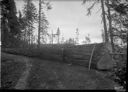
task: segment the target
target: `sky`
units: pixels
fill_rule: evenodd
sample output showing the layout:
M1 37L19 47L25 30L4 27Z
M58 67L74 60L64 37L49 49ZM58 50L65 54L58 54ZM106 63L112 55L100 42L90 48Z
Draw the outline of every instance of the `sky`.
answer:
M50 3L52 7L52 9L46 12L46 15L49 22L49 31L50 33L52 29L55 34L59 26L61 33L61 38L63 35L65 39L74 38L76 37L76 28L78 28L79 32L79 43L81 43L88 34L90 34L90 38L92 43L95 42L102 42L101 31L103 28L103 24L101 24L101 14L100 5L98 4L93 8L92 13L90 16L87 16L87 7L88 7L93 3L88 3L83 5L81 0L69 0L71 1L65 0L60 0L62 1L56 0L50 0ZM15 0L16 2L16 4L17 10L21 10L23 7L23 0ZM36 6L38 10L38 0L34 0L34 3ZM36 28L35 33L39 32L38 31Z

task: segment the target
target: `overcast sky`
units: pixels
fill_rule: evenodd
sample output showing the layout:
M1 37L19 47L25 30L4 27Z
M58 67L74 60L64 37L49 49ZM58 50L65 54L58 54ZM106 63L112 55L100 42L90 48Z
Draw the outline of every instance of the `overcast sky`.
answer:
M103 29L103 27L101 23L101 9L99 12L100 6L98 3L96 6L95 6L92 12L91 16L86 16L87 12L86 8L93 3L87 3L89 4L82 5L82 1L76 1L78 0L73 1L69 1L65 0L61 1L55 0L51 0L50 4L52 5L52 9L47 12L46 13L47 18L50 24L49 27L49 31L53 30L54 34L59 26L61 33L61 37L62 35L67 39L71 37L71 38L75 38L76 34L75 33L78 27L80 36L79 34L80 43L84 38L84 37L90 34L91 41L94 42L100 42L102 41L101 34L101 29ZM23 0L16 0L16 5L19 11L23 6ZM38 0L34 0L37 1L34 3L38 9ZM35 30L36 32L37 34L37 30Z

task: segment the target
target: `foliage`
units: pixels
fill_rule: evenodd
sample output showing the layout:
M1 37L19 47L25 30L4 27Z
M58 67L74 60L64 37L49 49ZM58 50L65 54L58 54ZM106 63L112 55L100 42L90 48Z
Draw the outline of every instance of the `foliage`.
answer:
M40 0L39 1L39 8L38 21L39 26L38 27L38 41L37 39L38 43L38 47L40 47L41 41L43 44L47 42L47 36L49 36L49 33L47 31L49 23L47 19L46 18L45 11L43 10L50 10L52 8L49 2L48 1Z
M60 31L59 27L58 27L56 35L58 36L58 45L60 43L59 40L60 40L59 35L60 37Z
M21 32L19 26L20 26L18 20L17 16L16 15L16 8L14 0L2 0L1 3L1 11L2 9L1 14L1 27L2 41L2 46L5 47L14 47L19 46L20 34Z
M30 43L32 35L33 35L33 33L34 25L33 27L34 24L37 20L37 10L35 6L32 1L33 0L31 0L24 1L25 3L24 7L22 11L23 11L23 16L21 16L20 12L19 14L21 25L24 31L23 30L23 35L22 35L24 38L24 40L29 42Z
M114 52L119 53L124 53L124 55L114 55L114 57L117 57L113 59L116 61L117 61L117 65L114 70L114 80L118 83L119 83L121 87L122 85L125 90L126 88L126 56L127 58L126 53L127 48L124 47L127 46L127 37L128 27L125 25L128 25L128 5L127 1L123 0L125 1L123 2L120 0L116 0L114 1L112 0L110 4L106 6L109 7L110 7L111 11L111 15L107 17L109 18L107 19L111 19L108 17L111 17L112 21L112 33L114 44ZM116 41L119 40L118 42Z
M23 11L24 17L26 20L26 25L29 25L30 22L30 24L34 22L35 22L36 18L37 20L37 15L36 11L37 11L35 6L32 1L33 0L29 0L25 1L25 3Z
M114 78L115 82L119 83L120 86L123 86L124 89L126 89L126 62L121 64L122 63L118 62L116 68L115 66L114 74Z
M47 31L49 23L47 19L46 20L46 16L44 12L42 11L41 17L41 21L39 22L41 22L40 31L41 40L43 40L40 42L45 43L47 42L48 31Z
M76 40L75 42L74 38L70 38L63 43L65 44L70 44L75 45L76 44Z
M77 27L76 32L76 39L75 40L77 41L75 41L77 45L79 42L79 31Z
M112 24L113 22L112 28L114 39L114 40L118 39L122 40L123 45L124 44L127 43L127 37L128 25L127 27L128 23L128 16L127 18L128 14L128 4L125 3L128 1L124 1L124 3L121 3L121 1L117 0L113 2L109 5L109 6L113 12L111 15L112 19Z
M64 42L64 37L62 36L61 40L61 44L65 43Z
M126 90L126 67L127 59L127 55L125 54L123 55L114 55L114 59L116 62L116 64L113 70L113 77L116 83L117 82L120 86L124 87L122 88ZM123 48L122 50L119 46L118 50L120 48L121 51L125 50L125 51L127 50Z
M111 37L113 38L111 39L114 43L114 51L117 52L119 51L117 51L119 48L124 47L122 48L126 50L126 49L128 49L123 46L127 46L127 42L128 28L128 1L126 0L124 0L122 3L122 0L104 0L105 1L104 3L107 8L104 9L108 9L108 11L103 11L105 12L105 16L107 16L109 23L109 29L107 33L111 36L108 37L112 38ZM116 68L115 72L114 70L115 81L116 81L125 88L126 88L126 81L125 77L126 71L126 59L124 60L122 59L126 58L126 56L121 59L123 60L119 60L120 58L117 59L119 64ZM89 8L88 9L88 14L91 14L91 10L94 6L96 1L97 2L102 1L103 4L103 0L90 0L94 2L92 6ZM85 3L89 0L83 0L83 3ZM118 42L120 43L117 43L117 40L121 40L119 41ZM109 8L110 10L110 15L109 13ZM116 45L118 45L118 49L117 48ZM105 34L102 35L105 36L106 32ZM107 3L110 2L109 4ZM112 28L110 28L111 27L112 25ZM124 53L124 52L121 52L123 53ZM122 50L123 51L125 50ZM126 52L125 53L126 55Z
M91 41L88 33L88 36L85 36L85 40L82 42L85 44L89 44Z

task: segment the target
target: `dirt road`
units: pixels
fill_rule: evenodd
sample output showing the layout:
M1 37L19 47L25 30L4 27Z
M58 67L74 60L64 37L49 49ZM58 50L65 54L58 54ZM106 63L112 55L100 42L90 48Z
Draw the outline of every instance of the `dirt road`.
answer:
M25 68L24 71L21 72L21 76L18 79L14 87L13 85L14 90L15 89L83 89L87 90L89 89L93 90L100 89L114 89L114 83L112 80L105 78L99 74L94 70L90 70L90 71L86 68L80 66L70 65L69 65L65 63L59 62L55 62L44 60L39 59L35 58L29 58L21 56L12 55L8 54L5 54L1 57L6 59L11 58L15 59L10 62L21 62L25 64Z

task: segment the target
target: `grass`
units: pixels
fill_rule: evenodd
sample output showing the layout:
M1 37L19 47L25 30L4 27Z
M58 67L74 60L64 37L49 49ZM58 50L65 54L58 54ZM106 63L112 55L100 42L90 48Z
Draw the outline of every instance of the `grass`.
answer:
M25 67L24 63L23 63L16 61L14 60L16 60L15 57L10 56L3 54L1 56L2 61L1 59L1 88L4 89L13 89L20 77L25 68Z
M69 65L65 63L59 62L54 62L46 60L36 59L38 58L33 58L31 61L33 66L30 72L30 75L28 79L28 84L27 89L79 89L81 90L83 89L90 90L88 89L95 90L113 89L113 81L109 80L98 74L97 74L95 70L90 70L90 71L86 68L79 66L73 65Z

